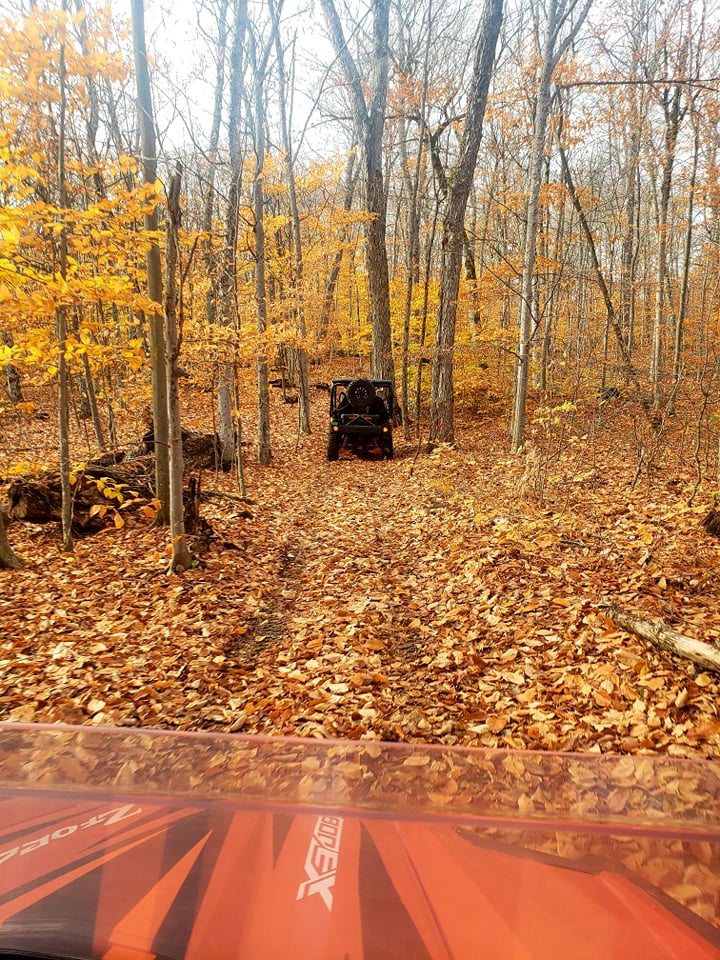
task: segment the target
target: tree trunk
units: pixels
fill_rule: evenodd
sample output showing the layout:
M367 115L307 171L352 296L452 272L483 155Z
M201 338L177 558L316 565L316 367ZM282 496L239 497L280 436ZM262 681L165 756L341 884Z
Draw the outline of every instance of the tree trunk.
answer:
M224 244L218 290L222 323L229 327L238 327L236 259L239 205L243 167L243 152L244 132L241 128L241 108L244 85L245 53L245 39L247 28L247 0L234 0L233 7L234 32L230 60L228 138L230 169L230 179L226 212ZM233 415L233 395L235 391L235 368L231 362L221 363L218 381L218 416L223 468L231 466L235 460L236 435L240 433L240 413ZM242 452L238 449L237 456L239 461Z
M639 133L633 132L631 136L625 181L625 197L624 204L625 216L624 233L622 244L620 286L620 325L630 353L633 353L635 300L634 281L635 275L636 235L636 216L638 185L638 168L641 143Z
M401 369L401 405L404 438L409 440L410 434L409 390L409 359L414 288L419 278L420 234L420 218L418 208L418 196L424 138L424 120L426 92L425 86L421 108L421 129L412 178L406 146L405 123L401 123L401 159L404 179L409 198L407 217L407 257L408 261L404 309Z
M486 0L478 32L473 74L469 95L458 163L450 186L443 224L440 297L437 315L434 356L432 374L430 420L430 443L454 443L454 408L453 357L459 286L462 264L464 233L464 218L474 174L482 134L485 109L500 28L503 16L503 0Z
M273 16L279 87L279 107L286 173L287 178L293 253L293 274L292 278L293 296L293 308L296 313L300 344L292 348L296 361L298 381L298 415L300 432L306 435L311 434L310 419L310 406L308 376L308 359L305 344L307 336L303 298L303 254L292 142L286 107L287 97L287 86L284 61L284 54L280 34L278 13L273 0L269 0Z
M256 364L258 395L258 462L262 465L268 465L272 458L270 435L269 367L265 338L267 327L267 304L264 215L264 188L263 179L265 159L265 81L268 58L274 43L274 28L273 37L267 44L260 61L255 63L254 90L254 127L255 167L253 181L253 198L255 249L255 290L258 342L258 355Z
M635 265L637 249L637 233L636 221L639 202L639 168L643 135L642 126L644 113L645 95L642 87L634 87L631 83L626 94L630 99L632 113L627 151L622 175L624 195L624 223L621 254L619 323L631 357L634 349L635 303ZM642 33L646 23L646 14L641 12L632 17L630 78L640 80L643 74L642 62Z
M5 367L6 382L7 386L9 400L14 406L23 402L23 396L22 392L20 374L16 366L12 363L7 363ZM0 338L5 346L12 348L13 344L12 336L5 329L0 329Z
M202 229L205 235L202 248L209 285L206 297L206 313L209 324L217 320L217 303L219 296L218 273L218 262L213 244L214 234L213 223L216 200L215 182L217 174L218 152L225 85L228 28L227 15L229 0L221 0L216 17L216 21L218 30L213 111L207 151L208 164L207 181L202 213Z
M341 232L341 244L333 257L329 274L324 287L317 338L320 342L327 337L332 310L343 257L343 244L347 241L348 233L348 226L343 226ZM344 189L343 200L343 212L347 214L351 211L357 180L357 175L355 163L356 149L354 145L348 154L343 180Z
M222 309L218 310L218 303L221 299L222 283L218 273L223 260L213 246L217 166L226 72L225 68L227 51L229 0L221 0L216 16L218 34L213 112L208 144L208 167L207 184L202 213L202 228L206 238L203 245L203 253L209 285L206 296L206 313L208 322L212 324L218 321L218 315L227 316ZM217 385L218 419L218 434L220 438L220 466L225 470L231 469L233 464L235 431L233 422L232 385L234 370L232 363L221 361ZM241 65L232 63L231 71ZM240 24L236 22L236 29L242 29ZM232 216L238 216L235 209Z
M158 306L149 316L149 333L153 402L153 419L155 448L156 495L161 505L156 523L168 524L170 495L169 432L164 325L162 310L162 267L160 249L155 241L150 241L147 248L146 261L148 298ZM138 111L144 182L153 185L157 177L157 163L153 107L145 35L143 0L132 0L133 45L136 75ZM150 233L158 230L158 212L154 209L144 215L144 229Z
M692 247L698 161L700 149L700 133L699 124L695 117L694 121L695 127L691 175L688 189L689 193L681 285L680 298L676 320L674 339L673 368L673 397L680 378L682 362L684 330L689 296Z
M232 364L223 363L218 376L217 385L218 433L220 440L220 465L223 470L231 469L234 461L235 435L235 422L232 402L234 369Z
M61 305L56 308L57 372L60 472L62 496L62 523L63 549L69 552L73 550L72 525L72 491L70 481L69 394L69 381L66 355L67 345L67 306ZM62 217L68 204L65 163L66 99L65 45L60 46L60 118L59 123L57 165L59 194L58 205ZM58 238L58 270L63 279L67 277L68 251L66 226L62 224Z
M720 652L712 645L678 633L662 620L650 621L639 618L627 613L612 603L603 609L619 629L636 635L650 642L653 646L671 654L688 659L700 665L703 669L720 672Z
M170 505L169 516L172 553L170 567L171 572L182 573L191 567L193 560L185 535L183 493L184 458L183 453L178 371L182 328L182 313L178 319L179 230L181 217L180 198L182 171L181 162L177 161L168 192L167 211L167 238L165 284L165 323L167 392L168 400L170 488Z
M427 322L429 311L429 301L432 267L434 256L434 251L439 219L440 204L437 194L425 253L425 265L423 277L423 302L421 312L419 340L419 351L420 355L417 363L414 404L415 426L415 435L419 439L421 435L421 416L422 382L423 365L427 361L423 355L427 334Z
M413 296L415 285L419 283L420 269L420 230L421 220L418 200L423 169L424 146L426 137L426 119L429 78L430 51L432 35L432 0L429 1L425 21L426 37L424 50L422 88L418 117L419 128L417 150L411 170L410 159L407 153L406 121L401 117L400 132L400 151L404 184L409 200L407 215L407 256L408 262L404 311L401 378L401 405L404 439L410 439L409 357L413 306ZM404 71L409 72L409 66L403 66Z
M3 515L0 511L0 569L18 569L22 566L22 562L13 551L8 540Z
M523 267L520 296L518 346L517 351L512 433L512 450L517 453L524 445L531 345L537 323L533 310L540 191L545 161L545 141L551 101L551 83L554 70L576 35L590 8L593 0L584 0L584 6L564 39L559 44L559 34L579 0L549 0L543 49L541 53L542 64L536 99L530 166L528 173L529 193L527 201Z
M667 258L670 196L672 185L672 177L679 127L684 112L681 108L682 88L678 86L670 93L669 89L663 90L663 105L665 117L664 140L658 224L659 233L657 255L655 302L654 309L650 369L650 380L652 387L654 408L658 409L662 402L663 344L664 337L666 280L668 273L668 256Z
M22 391L20 374L17 367L13 363L8 363L5 368L7 389L10 402L14 405L22 403L24 399Z
M389 276L386 242L386 225L387 207L384 177L382 144L388 83L389 59L389 0L372 0L373 51L369 81L365 84L350 53L333 0L320 0L335 50L347 82L354 124L359 143L363 144L365 171L366 208L370 217L366 227L366 245L365 249L369 299L369 319L371 326L371 376L395 381L390 318Z
M523 268L520 294L519 317L519 330L517 352L512 434L512 450L517 453L522 447L525 439L526 417L531 346L535 325L533 314L533 301L540 192L544 158L547 124L550 110L551 94L551 80L556 61L552 45L555 34L555 21L559 0L550 0L541 75L535 107L534 128L529 173L529 193L526 209L526 218Z

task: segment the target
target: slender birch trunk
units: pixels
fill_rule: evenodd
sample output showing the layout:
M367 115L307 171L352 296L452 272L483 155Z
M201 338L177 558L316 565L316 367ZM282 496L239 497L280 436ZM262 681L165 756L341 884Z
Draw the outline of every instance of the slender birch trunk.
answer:
M266 275L265 227L264 216L265 194L263 180L266 148L265 137L265 88L267 65L270 53L274 45L276 23L272 34L259 61L255 60L254 43L251 49L255 62L253 99L254 123L255 167L253 181L253 200L255 247L255 289L258 347L256 366L258 397L258 462L262 465L268 465L272 459L270 436L269 367L266 342L266 334L268 321Z
M165 290L165 311L166 369L169 431L170 501L169 517L172 552L170 566L170 572L181 573L191 568L193 560L185 535L183 492L184 458L183 453L178 369L181 344L182 316L178 317L179 228L181 219L180 199L182 172L182 164L177 161L168 192L167 208Z
M673 371L673 387L677 386L681 373L683 350L684 328L687 312L690 284L690 271L692 248L698 161L700 149L700 133L699 124L695 118L694 140L692 164L688 193L689 191L681 286L679 302L674 334ZM677 390L673 389L673 397Z
M662 174L658 218L658 229L657 266L655 281L655 295L651 347L650 374L654 407L658 410L662 403L663 393L662 388L666 292L666 285L668 277L668 245L669 213L672 178L679 128L684 111L681 105L682 97L682 89L677 85L672 92L668 88L662 92L665 121L663 144Z
M324 340L327 336L344 252L344 246L348 239L349 231L347 226L343 226L341 231L340 245L333 256L329 273L324 286L317 336L318 341ZM356 145L353 145L348 154L343 177L343 212L347 215L351 211L358 177L356 165Z
M237 278L236 263L238 222L243 166L243 138L241 108L244 88L245 52L245 40L247 32L247 0L233 0L233 35L230 59L229 88L228 139L230 169L230 180L226 212L224 245L221 260L220 276L217 285L222 323L229 328L239 329L237 302ZM222 447L222 466L226 469L236 461L238 465L238 478L242 476L242 448L239 440L242 430L238 405L232 402L238 388L235 379L235 365L221 362L218 380L218 424Z
M69 379L66 355L68 326L67 321L67 306L59 305L56 309L57 371L60 472L62 502L61 519L64 550L70 552L74 550L72 532L73 505L70 478L71 468L69 430ZM60 92L60 111L58 137L57 170L58 176L58 205L62 217L67 207L66 162L65 152L67 99L66 88L65 44L60 46L59 70ZM58 239L58 272L63 279L67 277L68 248L66 227L62 223Z
M274 23L276 56L277 62L280 122L284 153L284 162L288 186L293 256L293 273L292 277L293 307L297 320L297 327L300 343L292 347L295 357L298 379L298 415L300 432L306 435L311 434L308 365L308 357L306 347L307 332L303 299L303 252L292 140L286 105L287 99L287 85L284 55L280 34L278 12L274 3L269 0Z
M156 518L158 524L167 524L169 517L170 483L168 407L167 397L164 322L162 310L162 266L160 248L154 240L148 244L146 259L148 297L156 306L149 316L149 343L151 358L156 495L161 505ZM146 184L155 184L157 179L157 162L154 119L150 78L145 37L143 0L132 0L133 43L135 63L143 175ZM158 228L157 212L154 208L144 215L144 227L147 232L156 232Z

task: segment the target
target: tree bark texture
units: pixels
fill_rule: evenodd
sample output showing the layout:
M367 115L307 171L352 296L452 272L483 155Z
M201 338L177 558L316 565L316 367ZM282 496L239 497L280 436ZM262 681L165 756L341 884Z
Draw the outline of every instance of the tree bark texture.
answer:
M169 518L170 482L168 410L165 365L164 320L162 310L162 265L159 245L151 241L146 254L147 287L149 299L158 305L149 318L149 340L151 359L156 475L156 494L161 506L157 519L157 523L167 523ZM155 131L150 78L145 37L143 0L132 0L133 45L136 75L138 111L144 182L154 184L157 178L157 165ZM158 215L154 210L144 215L144 226L147 231L158 231Z
M269 364L265 339L268 319L267 312L266 263L264 212L265 197L263 179L265 160L265 82L268 59L274 44L274 30L273 35L268 42L259 61L255 61L254 92L254 129L255 167L253 181L253 200L255 247L255 292L258 340L258 352L256 365L258 396L258 462L262 465L268 465L272 459L270 436Z
M67 321L67 306L61 305L56 308L56 314L58 415L59 435L59 453L62 499L62 522L63 548L69 552L73 550L72 527L73 504L70 476L69 379L66 355L68 326ZM66 179L65 146L66 116L66 95L65 46L60 46L60 117L58 137L57 169L59 190L58 205L61 211L67 208L68 203ZM62 225L58 238L58 265L60 276L66 279L68 260L68 244L66 227Z
M182 171L181 164L178 160L168 190L167 213L167 238L165 292L165 319L166 365L168 407L170 484L169 491L169 517L172 553L170 567L171 572L182 573L191 567L193 559L186 540L184 523L183 490L184 459L183 454L178 372L181 343L181 329L178 318L179 230L181 221L180 198Z
M215 234L213 230L217 196L215 187L217 174L218 154L225 88L228 32L228 12L229 0L221 0L216 16L218 34L215 73L214 101L207 153L208 165L206 190L203 202L202 225L206 238L203 242L203 253L209 284L206 299L207 318L209 323L214 323L217 318L217 304L219 296L218 281L218 259L213 243Z
M233 0L232 18L233 26L229 80L228 144L230 166L230 179L225 217L225 233L220 272L217 284L221 322L228 327L236 327L238 323L236 261L239 206L243 166L243 151L244 135L241 112L244 88L245 52L245 40L247 29L247 0ZM225 470L235 462L236 433L239 433L239 414L233 415L233 396L235 388L235 369L233 363L222 363L218 379L218 414L219 430L222 441L222 465ZM238 458L242 455L238 449Z
M558 0L550 0L540 80L537 92L529 173L529 193L526 210L523 269L520 294L514 404L512 432L512 448L515 453L522 448L525 438L531 343L534 333L533 300L541 180L543 171L547 124L550 110L552 73L557 62L554 47L556 36L556 21L558 10Z
M430 425L430 443L454 442L454 407L453 358L459 287L463 258L464 220L482 135L485 110L503 12L503 0L486 0L479 28L472 78L458 164L450 185L443 224L440 296L437 316L431 392Z
M425 20L426 35L424 49L422 73L422 89L418 117L419 130L417 148L412 166L407 148L407 125L404 117L400 117L400 151L405 192L409 199L407 214L407 241L406 245L408 264L404 309L401 372L401 407L404 439L410 439L409 358L414 286L420 282L420 233L421 219L419 205L419 194L425 171L424 156L424 147L427 131L426 124L432 30L433 8L430 0ZM409 58L406 50L403 59ZM400 69L407 69L402 63Z

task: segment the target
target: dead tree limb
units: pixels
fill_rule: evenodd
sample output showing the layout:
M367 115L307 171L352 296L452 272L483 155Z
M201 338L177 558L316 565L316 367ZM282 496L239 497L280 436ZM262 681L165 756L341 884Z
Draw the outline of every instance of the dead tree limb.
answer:
M720 672L720 651L710 644L690 638L678 633L662 620L650 621L639 618L625 612L613 604L607 604L602 609L619 629L632 633L648 641L654 646L672 654L692 661L700 665L705 669Z

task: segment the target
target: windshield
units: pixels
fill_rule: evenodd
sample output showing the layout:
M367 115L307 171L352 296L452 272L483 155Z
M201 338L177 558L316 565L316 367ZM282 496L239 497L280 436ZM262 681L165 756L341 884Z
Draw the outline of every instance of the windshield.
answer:
M527 753L370 742L341 742L128 730L0 725L0 795L3 814L0 853L0 953L94 960L270 958L349 958L570 957L720 958L717 923L720 851L720 764L659 758Z

